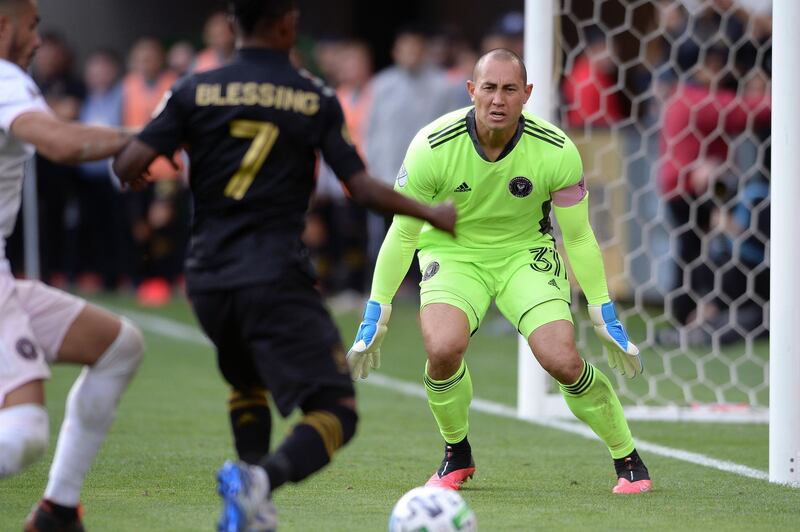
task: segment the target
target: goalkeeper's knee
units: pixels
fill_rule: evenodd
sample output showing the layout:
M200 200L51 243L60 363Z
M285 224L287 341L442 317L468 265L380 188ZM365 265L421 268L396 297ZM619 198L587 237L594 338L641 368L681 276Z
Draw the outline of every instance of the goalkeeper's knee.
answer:
M47 448L49 440L49 428L48 415L43 406L36 404L22 404L0 409L0 478L17 473L38 460L43 456Z

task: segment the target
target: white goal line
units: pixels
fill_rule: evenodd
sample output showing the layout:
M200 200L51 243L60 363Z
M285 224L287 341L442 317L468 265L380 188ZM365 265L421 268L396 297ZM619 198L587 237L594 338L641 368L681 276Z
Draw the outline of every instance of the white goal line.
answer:
M699 453L673 448L642 440L636 438L636 448L650 453L683 461L758 480L768 480L768 473L763 471L729 461L715 459ZM211 346L210 342L197 327L173 320L127 309L116 307L115 311L132 319L146 331L170 338L206 346ZM479 412L512 419L574 434L589 439L599 439L589 428L580 423L549 418L537 419L521 418L514 407L478 398L473 398L471 409ZM413 397L427 399L427 395L422 385L396 379L379 374L373 374L363 383L388 389Z

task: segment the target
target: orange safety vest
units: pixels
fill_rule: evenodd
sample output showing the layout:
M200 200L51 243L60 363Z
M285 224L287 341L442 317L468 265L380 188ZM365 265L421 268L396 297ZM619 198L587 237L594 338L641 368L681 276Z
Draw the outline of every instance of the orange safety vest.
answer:
M177 80L177 76L171 72L167 71L162 73L153 85L148 84L141 75L134 73L127 74L123 81L123 126L133 128L140 128L149 122L154 111L160 102L163 96Z
M214 49L206 48L197 54L192 72L197 73L204 72L218 68L223 64L220 60L219 54Z
M148 84L141 75L134 73L127 74L123 81L123 126L138 129L147 124L151 119L153 114L166 92L170 89L178 77L173 73L168 71L161 74L155 84ZM172 158L179 168L175 169L165 157L160 156L153 161L147 170L151 180L174 179L183 174L183 162L178 151Z
M372 87L369 82L361 90L357 97L354 97L355 90L342 88L337 90L337 94L351 138L360 156L365 160L364 149L364 143L372 101Z

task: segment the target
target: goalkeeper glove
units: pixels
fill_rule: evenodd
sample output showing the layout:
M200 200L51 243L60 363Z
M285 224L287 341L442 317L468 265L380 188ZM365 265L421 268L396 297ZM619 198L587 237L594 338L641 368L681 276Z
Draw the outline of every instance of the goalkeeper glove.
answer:
M639 349L630 341L624 328L616 314L613 302L608 302L601 305L589 305L588 310L595 332L607 350L609 367L616 368L624 377L631 378L643 372L643 367L639 353Z
M378 369L380 365L380 346L387 331L387 325L391 312L391 305L385 305L369 299L364 309L363 320L360 325L353 345L347 354L347 359L353 380L359 378L366 379L371 369Z

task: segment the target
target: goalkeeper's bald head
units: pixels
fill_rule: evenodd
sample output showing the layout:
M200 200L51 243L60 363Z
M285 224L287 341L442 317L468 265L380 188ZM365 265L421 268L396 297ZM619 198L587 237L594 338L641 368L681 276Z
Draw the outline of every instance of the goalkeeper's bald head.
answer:
M296 0L228 0L229 11L236 21L240 29L245 36L251 36L264 30L268 30L286 15L296 9Z

